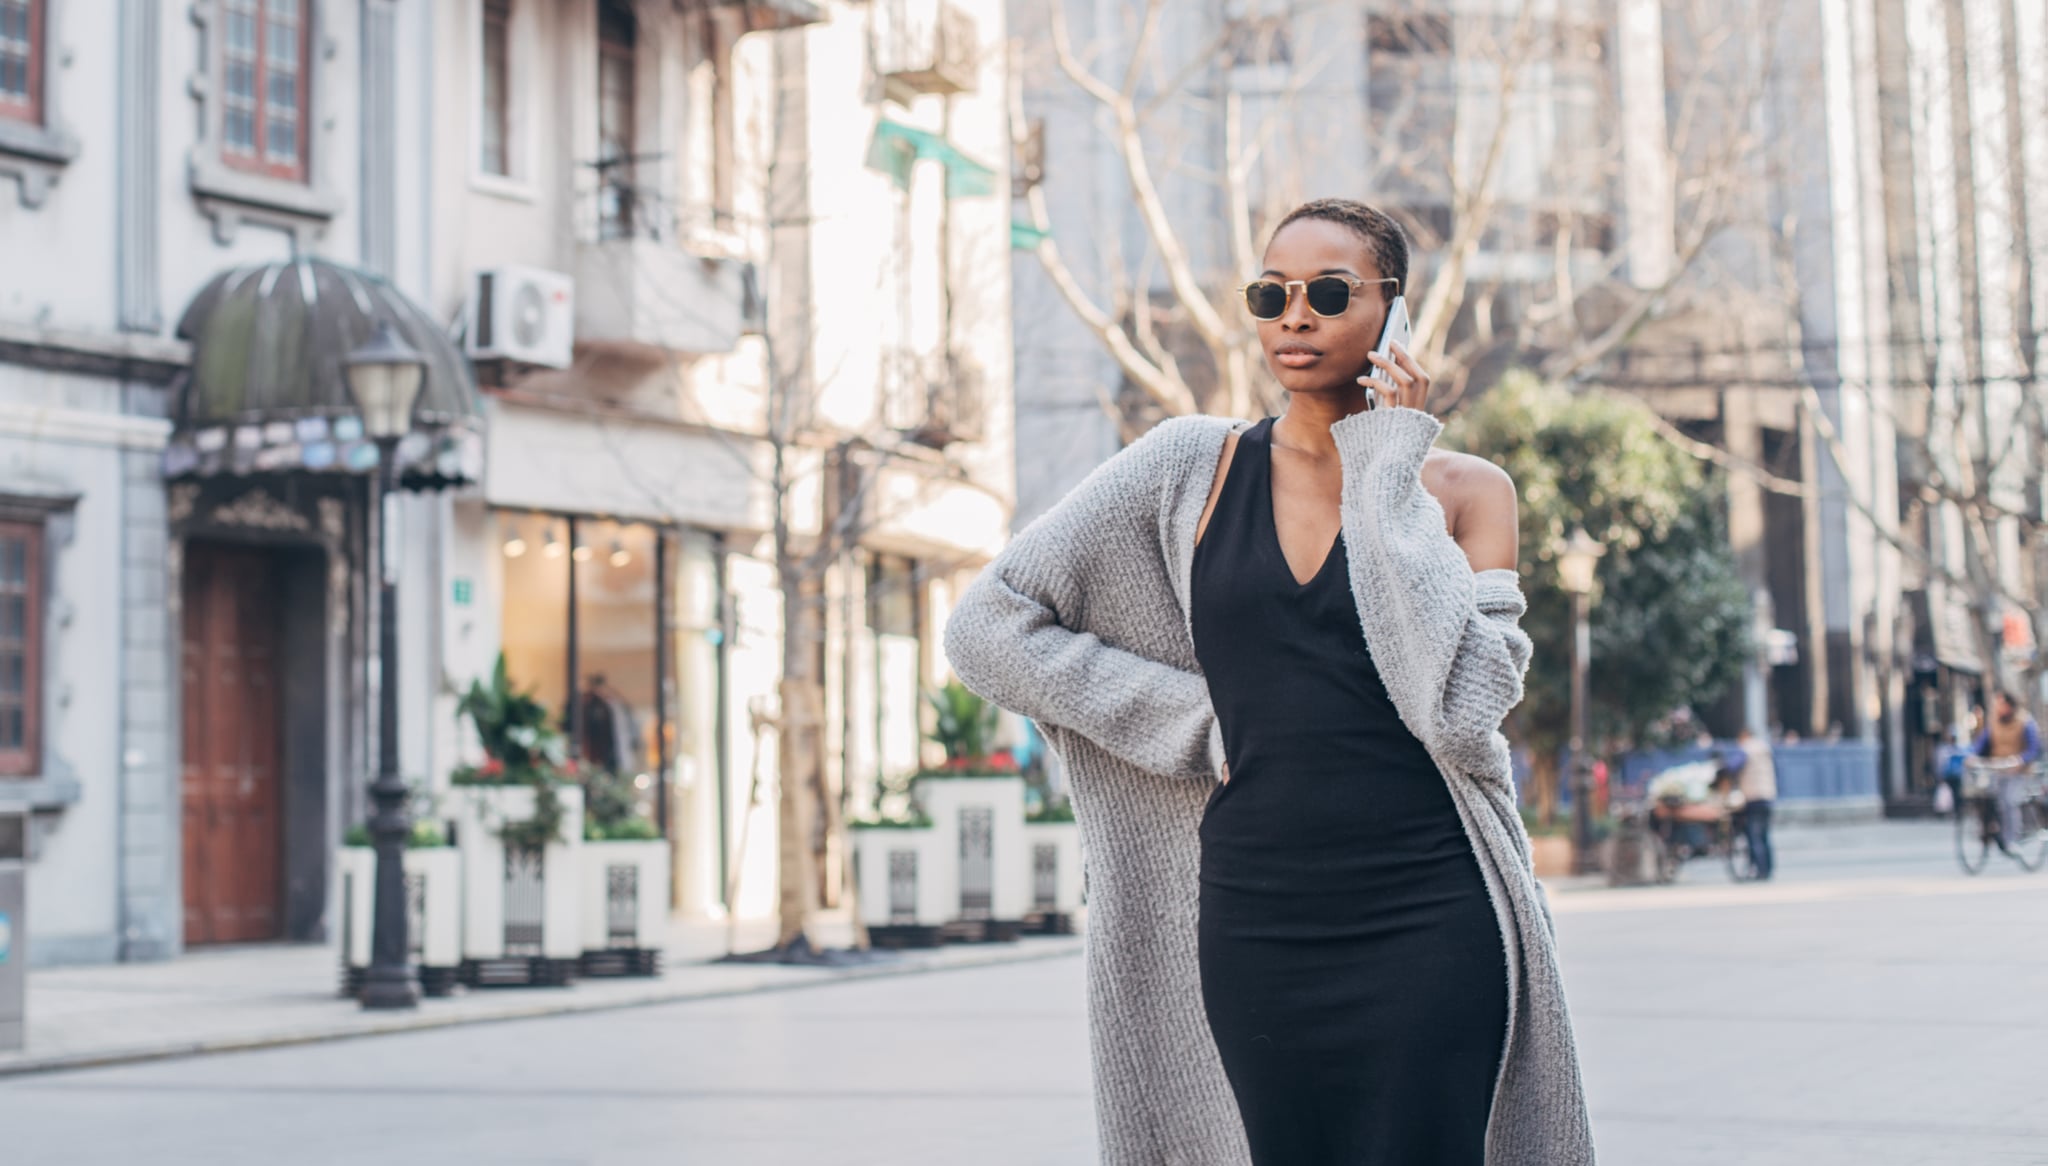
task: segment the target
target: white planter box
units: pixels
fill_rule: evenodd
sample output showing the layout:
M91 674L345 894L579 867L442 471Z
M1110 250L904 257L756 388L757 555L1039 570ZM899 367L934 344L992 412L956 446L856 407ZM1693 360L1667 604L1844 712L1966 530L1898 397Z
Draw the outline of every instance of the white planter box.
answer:
M871 827L852 829L861 920L877 943L890 942L885 935L902 942L925 943L937 941L937 928L955 916L959 896L952 880L958 857L947 844L950 839L934 827Z
M1072 822L1028 823L1024 826L1026 850L1025 865L1031 881L1030 914L1042 917L1050 915L1065 916L1070 920L1082 909L1084 874L1078 825Z
M408 942L411 961L420 969L422 984L431 995L445 995L453 986L455 971L461 960L461 858L453 848L408 849L403 859L408 889ZM345 846L340 849L337 864L340 890L342 945L349 986L354 986L371 962L374 924L376 854L370 847Z
M662 949L667 925L670 857L666 839L633 841L585 841L580 848L582 950L586 954L625 949Z
M1015 774L918 779L914 784L915 796L950 851L949 866L958 897L946 914L949 921L1020 923L1031 906L1030 855L1024 839L1024 780Z
M571 785L556 788L563 809L559 839L545 847L537 865L523 861L511 866L499 832L505 824L531 818L536 791L526 786L454 786L443 797L462 863L463 915L461 956L466 960L487 961L527 958L575 961L583 951L580 918L582 875L578 861L583 829L582 790Z

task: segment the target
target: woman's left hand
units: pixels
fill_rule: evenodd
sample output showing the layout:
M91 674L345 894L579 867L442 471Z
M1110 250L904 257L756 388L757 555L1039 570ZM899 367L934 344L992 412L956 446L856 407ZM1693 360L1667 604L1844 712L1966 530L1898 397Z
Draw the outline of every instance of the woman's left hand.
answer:
M1402 345L1394 344L1389 357L1374 353L1368 359L1379 369L1378 376L1360 376L1358 383L1373 389L1381 406L1406 407L1425 412L1432 380Z

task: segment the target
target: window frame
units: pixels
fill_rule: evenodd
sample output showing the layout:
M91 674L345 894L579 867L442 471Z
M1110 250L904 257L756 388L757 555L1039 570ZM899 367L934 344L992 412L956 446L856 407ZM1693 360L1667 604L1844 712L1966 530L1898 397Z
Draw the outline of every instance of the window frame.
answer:
M0 94L0 119L40 127L45 124L46 102L44 96L47 47L47 0L25 0L28 17L27 44L27 90L25 100Z
M219 155L223 164L235 170L299 184L310 182L310 81L313 65L310 34L314 16L312 0L292 0L298 7L295 84L295 158L289 163L272 161L268 148L270 59L270 0L222 0L220 11L223 21L218 43L222 71ZM255 153L246 153L228 140L225 130L228 107L225 73L229 65L226 24L238 3L251 6L256 24L252 116L254 121Z
M23 583L25 598L21 653L24 661L21 703L23 726L21 746L14 748L0 747L0 779L34 778L40 776L45 768L42 750L43 720L42 678L45 670L43 656L45 643L42 626L47 603L48 580L45 575L48 534L46 521L12 515L0 518L0 539L20 534L26 543Z
M478 66L477 150L475 162L479 174L494 180L512 180L518 175L514 153L513 128L514 0L478 0ZM493 168L489 150L490 134L494 128L497 136L497 168ZM498 72L498 89L494 105L490 80L494 59ZM497 38L495 53L492 38L495 30Z
M625 0L598 0L596 92L600 178L596 228L599 240L632 239L646 234L640 219L634 158L638 139L640 112L640 80L637 67L640 42L637 15ZM606 118L608 102L605 85L609 70L621 69L625 80L624 123L613 136L624 152L620 157L607 156ZM621 18L618 27L626 32L624 39L619 39L607 27L607 8ZM620 198L615 217L607 214L606 190L617 189Z

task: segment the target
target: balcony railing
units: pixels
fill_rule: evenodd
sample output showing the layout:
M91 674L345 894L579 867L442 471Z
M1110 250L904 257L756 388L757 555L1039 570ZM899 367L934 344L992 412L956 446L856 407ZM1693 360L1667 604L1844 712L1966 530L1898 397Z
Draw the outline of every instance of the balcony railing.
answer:
M664 180L661 155L607 160L593 164L598 180L585 205L586 242L578 247L575 272L577 287L576 334L579 341L639 344L674 352L711 353L732 351L744 333L762 331L764 313L754 269L732 231L719 229L712 214L672 197Z
M980 441L984 434L984 384L978 364L959 354L926 354L898 348L885 354L883 364L882 423L914 442L937 448L960 442Z

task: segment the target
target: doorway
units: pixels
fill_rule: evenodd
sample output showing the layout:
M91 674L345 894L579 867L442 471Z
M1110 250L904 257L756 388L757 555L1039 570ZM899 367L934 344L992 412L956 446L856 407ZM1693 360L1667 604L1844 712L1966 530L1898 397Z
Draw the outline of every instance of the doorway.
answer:
M188 946L276 939L282 932L283 850L280 645L282 637L280 570L273 554L258 548L194 541L186 544L182 577L182 785L184 934Z

